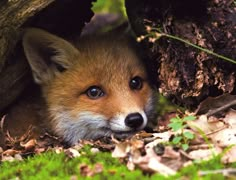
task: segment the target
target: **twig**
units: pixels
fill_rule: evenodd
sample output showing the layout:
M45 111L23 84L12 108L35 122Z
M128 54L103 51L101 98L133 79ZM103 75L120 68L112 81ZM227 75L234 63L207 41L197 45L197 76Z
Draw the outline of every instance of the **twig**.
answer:
M194 150L203 149L207 149L212 148L213 145L210 146L209 144L200 144L198 145L191 145L189 148L189 150Z
M182 155L190 160L194 160L194 158L193 158L188 154L184 151L180 149L179 151L181 155Z
M5 115L1 118L0 123L0 132L2 132L3 134L4 130L3 127L4 129L4 124L6 115Z
M201 47L194 44L188 41L183 39L169 34L161 33L161 35L169 38L174 39L189 45L202 51L217 57L230 62L236 64L236 61L230 58L223 56L212 51Z
M213 110L211 110L206 114L207 116L208 117L217 113L226 109L235 105L236 105L236 100L235 100L231 101L231 102L224 105Z
M206 132L206 136L208 136L216 133L223 130L224 129L228 128L229 127L225 125L225 126L222 127L211 132L207 133Z
M202 51L217 57L226 61L230 62L234 64L236 64L236 60L234 60L230 58L224 56L216 53L208 49L200 47L200 46L194 44L189 41L176 36L165 33L163 33L160 29L147 26L146 29L147 27L147 32L149 32L150 33L146 35L141 38L140 40L144 39L146 37L155 37L154 39L152 38L152 40L153 42L157 40L158 39L163 36L165 37L179 41L191 46ZM152 32L150 31L155 30L155 32Z
M229 168L227 169L221 169L215 170L203 171L199 171L199 176L202 176L212 174L223 174L225 176L236 176L236 169L234 168Z

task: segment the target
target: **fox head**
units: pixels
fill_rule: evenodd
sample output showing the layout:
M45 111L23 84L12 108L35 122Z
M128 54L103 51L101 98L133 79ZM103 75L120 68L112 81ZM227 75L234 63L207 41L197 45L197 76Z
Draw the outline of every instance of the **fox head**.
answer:
M53 131L58 135L63 137L65 141L71 144L75 144L81 139L96 139L113 134L117 137L126 137L146 127L149 120L154 117L155 104L154 92L149 83L145 67L137 55L136 50L125 40L121 38L101 37L90 38L79 41L77 47L63 39L42 30L36 29L27 29L23 37L23 45L25 53L31 68L35 82L41 85L43 96L46 100L49 116L49 123Z

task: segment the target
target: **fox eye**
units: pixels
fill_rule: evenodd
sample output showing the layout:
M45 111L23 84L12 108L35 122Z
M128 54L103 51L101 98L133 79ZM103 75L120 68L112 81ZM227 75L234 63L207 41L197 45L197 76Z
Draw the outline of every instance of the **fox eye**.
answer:
M130 80L129 85L132 90L140 90L141 89L143 85L143 81L141 77L137 76L136 76Z
M88 88L86 92L86 95L91 99L97 99L103 96L104 96L105 93L103 91L100 87L96 86L92 86Z

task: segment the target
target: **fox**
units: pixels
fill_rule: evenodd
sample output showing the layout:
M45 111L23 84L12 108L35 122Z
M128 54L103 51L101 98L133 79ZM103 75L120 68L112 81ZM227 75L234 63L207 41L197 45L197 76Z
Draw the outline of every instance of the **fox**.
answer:
M147 127L156 117L155 109L156 105L156 98L155 91L150 81L146 66L139 55L139 51L135 45L127 38L116 35L103 35L80 38L75 42L67 40L38 28L29 28L25 30L22 39L23 49L31 70L34 82L40 86L40 96L44 103L35 109L29 104L23 108L24 116L28 116L29 112L31 117L27 117L35 120L38 124L46 124L53 133L63 139L68 144L73 145L84 139L89 140L96 140L104 137L108 137L127 138ZM14 119L12 123L22 122L22 115L21 120L17 120L18 114L9 116ZM45 116L40 119L36 119L39 112ZM35 112L31 112L33 108ZM17 127L20 128L20 123Z

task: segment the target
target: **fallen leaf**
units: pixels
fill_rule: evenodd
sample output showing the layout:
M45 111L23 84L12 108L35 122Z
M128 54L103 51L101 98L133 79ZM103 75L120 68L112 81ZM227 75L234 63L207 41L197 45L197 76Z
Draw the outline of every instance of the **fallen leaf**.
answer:
M83 176L87 177L87 176L91 177L93 174L92 169L86 164L81 164L79 167L81 176Z
M65 154L70 158L74 158L79 157L81 156L78 150L77 150L73 148L69 148L65 150L64 149Z
M20 142L20 144L23 148L24 146L25 151L30 151L34 149L37 143L36 139L32 139L26 142L27 143Z
M97 148L91 148L91 152L94 154L96 154L97 153L101 151Z
M226 127L224 123L223 122L218 120L216 121L208 121L208 119L206 115L201 115L200 117L193 121L187 121L188 126L196 132L199 132L199 129L205 133L206 134L212 133L222 129Z
M217 145L221 147L225 147L236 144L236 129L226 129L222 130L210 136L213 142L217 143Z
M103 170L103 165L100 163L96 163L94 166L94 170L95 174L101 173Z
M200 115L201 114L205 114L207 116L218 114L223 111L227 110L233 106L235 106L236 104L236 95L227 94L223 94L223 95L216 97L208 97L208 98L199 104L197 111L196 109L196 114Z
M2 162L6 161L13 162L15 160L14 157L10 156L3 156L1 161L4 161Z
M82 164L79 166L80 170L80 174L83 176L87 177L91 177L95 175L96 174L101 173L103 170L103 165L99 163L96 163L93 168L92 168L86 164Z
M114 151L112 153L112 157L121 158L127 157L126 156L127 154L130 150L130 144L127 142L121 142L117 144L116 145Z
M221 160L223 163L227 164L236 162L236 145L235 145L232 147L225 153L224 154Z
M1 154L4 156L14 156L14 155L19 153L20 151L12 149L8 149Z
M215 170L203 171L199 171L199 176L203 176L213 174L221 174L225 177L229 177L225 179L235 179L236 177L236 169L234 168L229 168L227 169L219 169Z
M222 152L223 151L219 148L211 148L207 149L200 149L192 151L189 152L189 155L192 159L197 160L208 160L214 157Z
M180 153L177 151L173 149L174 148L170 146L166 146L165 149L164 154L161 156L163 157L171 159L180 159Z
M236 129L236 110L230 109L230 110L226 115L224 119L224 123L225 121L228 125L229 123L230 128L235 129Z

